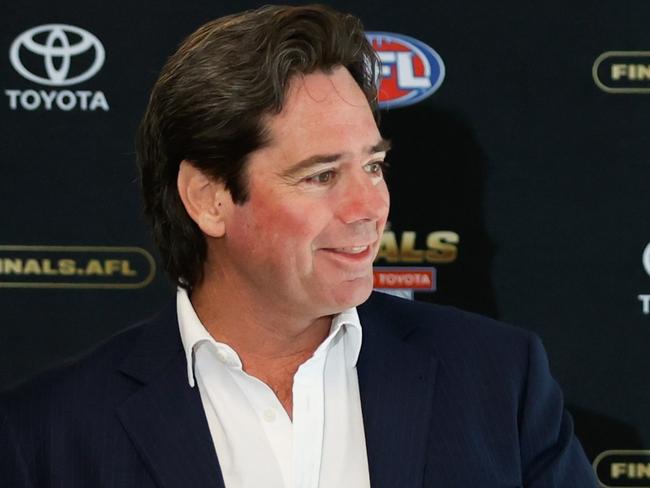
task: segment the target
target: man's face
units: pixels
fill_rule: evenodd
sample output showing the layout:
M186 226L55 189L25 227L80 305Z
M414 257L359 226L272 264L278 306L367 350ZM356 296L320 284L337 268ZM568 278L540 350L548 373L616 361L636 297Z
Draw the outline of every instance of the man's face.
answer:
M247 164L249 200L240 206L228 201L224 208L225 232L215 257L228 283L254 298L257 304L267 307L280 307L298 316L313 314L317 317L336 313L365 301L373 288L372 265L388 215L389 197L381 166L389 146L381 137L364 94L345 68L337 68L330 74L318 73L293 78L282 112L267 119L271 142L268 146L252 153Z

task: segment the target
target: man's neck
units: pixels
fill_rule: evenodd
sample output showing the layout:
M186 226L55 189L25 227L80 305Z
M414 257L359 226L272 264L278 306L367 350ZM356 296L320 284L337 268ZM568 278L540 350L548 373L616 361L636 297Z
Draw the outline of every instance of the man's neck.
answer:
M290 417L292 416L292 393L293 378L299 366L309 359L317 348L329 334L332 316L327 316L310 319L289 316L251 302L241 295L236 298L228 297L214 289L204 285L194 288L190 298L194 309L202 324L216 341L227 344L235 350L241 359L244 371L266 383L275 393Z
M239 355L250 356L264 360L285 360L290 357L306 354L311 355L321 342L327 337L331 324L332 316L316 317L301 317L283 312L266 305L248 299L240 293L235 297L225 295L215 288L204 286L198 286L192 292L190 297L193 307L202 323L215 340L229 344Z

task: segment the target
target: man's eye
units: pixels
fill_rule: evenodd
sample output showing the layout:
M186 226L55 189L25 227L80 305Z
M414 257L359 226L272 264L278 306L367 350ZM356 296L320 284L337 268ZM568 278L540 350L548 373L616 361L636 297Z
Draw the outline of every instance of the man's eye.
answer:
M319 184L321 185L329 183L333 180L335 176L335 172L332 170L327 170L312 176L305 178L305 182L313 184Z
M380 175L384 173L388 165L387 161L377 161L369 163L365 166L366 173Z

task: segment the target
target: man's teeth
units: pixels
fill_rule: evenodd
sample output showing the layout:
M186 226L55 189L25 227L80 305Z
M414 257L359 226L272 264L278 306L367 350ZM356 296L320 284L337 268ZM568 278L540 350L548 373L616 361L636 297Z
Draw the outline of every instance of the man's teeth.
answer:
M333 250L336 252L352 254L356 254L360 253L364 251L368 248L367 244L366 246L357 246L351 247L337 248Z

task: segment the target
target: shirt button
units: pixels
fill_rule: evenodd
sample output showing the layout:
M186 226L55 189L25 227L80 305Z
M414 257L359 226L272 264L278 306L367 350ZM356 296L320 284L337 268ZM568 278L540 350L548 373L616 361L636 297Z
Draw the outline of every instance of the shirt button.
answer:
M264 409L263 416L264 420L268 422L273 422L276 418L276 413L275 413L274 409L269 408L265 410Z

